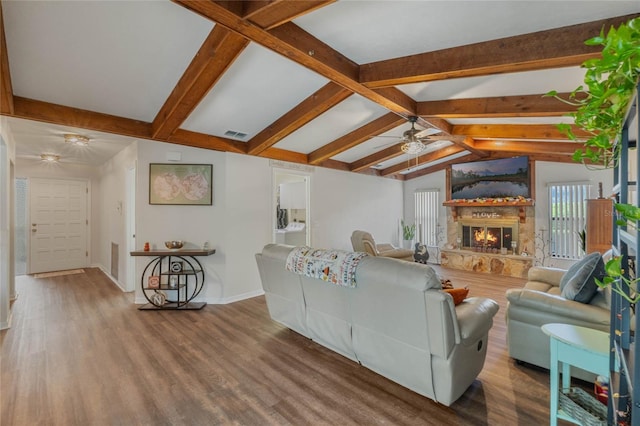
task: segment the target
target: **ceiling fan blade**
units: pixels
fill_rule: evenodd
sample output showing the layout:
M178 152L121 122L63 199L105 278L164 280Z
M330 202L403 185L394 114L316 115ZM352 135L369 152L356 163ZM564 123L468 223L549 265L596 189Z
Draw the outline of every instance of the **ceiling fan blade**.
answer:
M400 143L400 141L398 140L395 141L386 143L375 146L373 149L377 150L378 149ZM398 139L397 137L394 139Z

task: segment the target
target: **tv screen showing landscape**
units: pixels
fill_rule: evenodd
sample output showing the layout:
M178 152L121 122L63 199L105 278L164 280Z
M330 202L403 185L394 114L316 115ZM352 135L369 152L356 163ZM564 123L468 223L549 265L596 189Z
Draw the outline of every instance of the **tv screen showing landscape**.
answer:
M451 172L451 199L501 198L516 197L520 196L530 198L530 181L528 156L473 162L452 165Z

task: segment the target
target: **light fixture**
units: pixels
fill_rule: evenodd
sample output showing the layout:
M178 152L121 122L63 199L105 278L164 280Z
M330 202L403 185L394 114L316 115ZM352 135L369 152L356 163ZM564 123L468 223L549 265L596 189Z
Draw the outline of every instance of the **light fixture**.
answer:
M415 123L417 120L417 116L410 116L409 120L411 123L411 129L407 130L403 134L401 149L404 152L410 155L417 155L426 149L426 146L418 136L416 135L422 131L415 128Z
M88 137L80 135L74 134L64 134L64 138L66 143L68 143L80 146L86 146L88 145L90 140Z
M40 156L43 162L54 163L59 161L60 157L61 156L54 154L50 154L44 153Z

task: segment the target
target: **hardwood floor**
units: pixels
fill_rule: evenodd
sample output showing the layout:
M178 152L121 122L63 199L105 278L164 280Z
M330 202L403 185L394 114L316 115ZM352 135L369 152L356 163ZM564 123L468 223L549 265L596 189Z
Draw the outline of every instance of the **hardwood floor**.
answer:
M481 375L459 400L450 407L445 407L400 386L270 320L263 296L227 305L209 305L200 311L138 311L130 294L124 294L97 269L87 269L85 274L38 279L28 276L17 277L19 297L14 306L12 328L1 333L0 425L265 425L269 424L316 425L378 425L527 425L548 424L548 373L543 370L517 365L506 355L505 289L522 285L523 280L437 268L442 277L451 279L456 287L469 285L471 296L487 296L497 301L501 307L491 331L487 360Z

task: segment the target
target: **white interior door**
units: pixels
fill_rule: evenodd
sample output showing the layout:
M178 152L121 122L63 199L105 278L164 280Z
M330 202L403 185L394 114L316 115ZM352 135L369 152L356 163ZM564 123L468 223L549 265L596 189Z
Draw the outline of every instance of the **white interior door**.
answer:
M88 262L87 241L88 224L87 215L87 207L88 185L86 181L77 180L31 179L30 184L30 273L35 273L86 267Z

